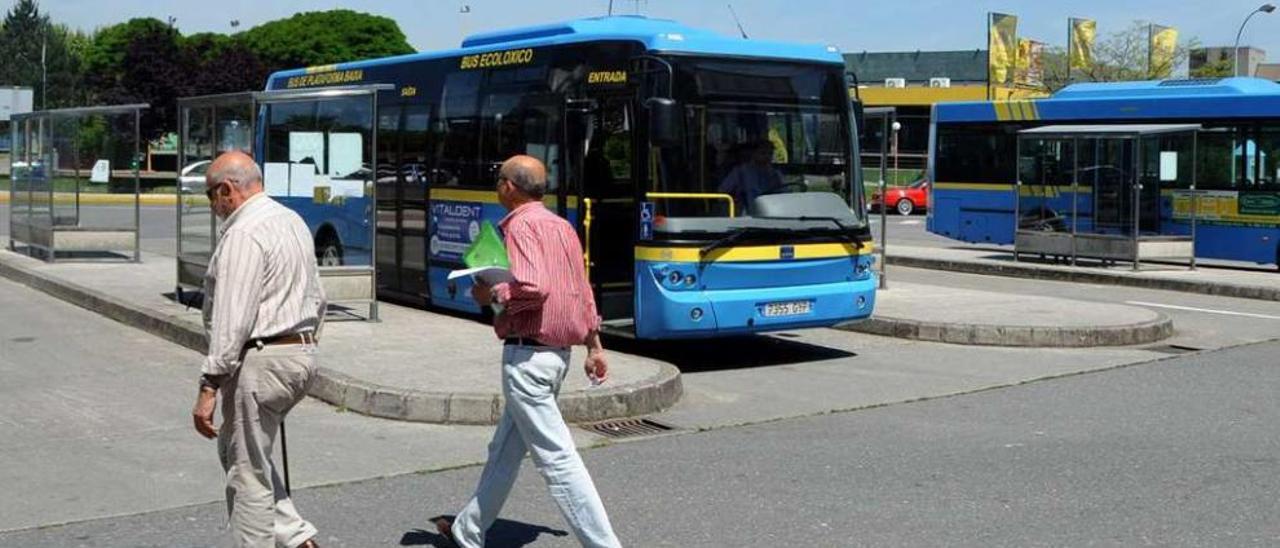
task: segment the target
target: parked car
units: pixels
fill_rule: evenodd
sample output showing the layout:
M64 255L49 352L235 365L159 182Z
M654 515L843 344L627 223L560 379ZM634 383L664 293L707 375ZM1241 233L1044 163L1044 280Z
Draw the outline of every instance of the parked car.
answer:
M205 185L205 179L207 171L211 163L209 160L203 160L189 165L182 169L179 179L180 189L182 194L202 193Z
M919 210L927 210L928 206L930 183L927 179L922 178L905 187L887 189L889 207L894 208L900 215L910 215ZM867 205L874 210L884 205L878 192L874 192Z

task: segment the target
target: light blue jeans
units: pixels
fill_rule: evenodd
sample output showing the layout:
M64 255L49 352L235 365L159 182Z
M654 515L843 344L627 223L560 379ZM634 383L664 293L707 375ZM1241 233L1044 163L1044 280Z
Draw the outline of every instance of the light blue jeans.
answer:
M464 548L483 548L485 532L495 521L510 492L525 454L529 452L565 520L583 546L609 548L620 547L594 484L577 451L570 432L558 408L556 398L568 369L570 350L544 347L508 345L504 347L502 373L505 409L488 449L488 459L474 495L457 516L452 527L455 540Z

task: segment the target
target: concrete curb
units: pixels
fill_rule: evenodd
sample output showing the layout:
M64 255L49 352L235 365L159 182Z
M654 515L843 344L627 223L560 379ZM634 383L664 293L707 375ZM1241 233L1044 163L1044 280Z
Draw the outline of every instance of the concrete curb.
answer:
M84 205L133 205L133 194L111 194L87 193L80 195L80 203ZM176 194L143 194L138 197L142 206L176 206L177 202ZM67 204L74 203L74 193L54 193L54 204ZM10 199L10 191L0 191L0 204L8 203ZM199 200L204 201L203 196Z
M1157 318L1150 321L1127 325L1075 327L1047 326L1020 326L965 324L920 321L890 318L881 316L839 327L845 330L869 334L925 341L969 345L1017 347L1063 347L1072 348L1147 344L1169 338L1173 333L1173 323L1167 316L1157 313Z
M892 265L917 268L1020 278L1113 285L1174 291L1259 300L1280 301L1280 284L1269 287L1145 277L1089 271L1070 270L1018 263L1004 264L994 264L977 261L960 261L888 254L887 263Z
M377 417L414 422L487 425L496 423L503 413L503 399L500 394L406 390L372 383L321 366L310 395L346 410ZM198 352L206 351L206 340L202 330L192 323L111 297L74 283L44 275L30 269L0 261L0 276L40 291L59 299ZM679 370L672 365L663 363L655 375L634 383L563 393L558 400L566 422L587 422L655 413L673 406L684 393Z

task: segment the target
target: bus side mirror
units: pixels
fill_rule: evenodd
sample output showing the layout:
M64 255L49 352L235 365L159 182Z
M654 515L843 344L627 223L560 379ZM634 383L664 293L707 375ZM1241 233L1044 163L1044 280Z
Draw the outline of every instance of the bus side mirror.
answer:
M678 125L679 117L679 111L678 104L673 99L657 97L648 99L645 104L649 112L649 135L651 143L660 147L673 147L682 144Z

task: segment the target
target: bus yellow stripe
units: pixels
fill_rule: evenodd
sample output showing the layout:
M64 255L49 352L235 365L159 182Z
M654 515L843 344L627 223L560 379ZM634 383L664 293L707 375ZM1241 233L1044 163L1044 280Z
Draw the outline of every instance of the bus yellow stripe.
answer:
M430 200L459 201L465 201L492 204L499 203L495 191L474 190L451 188L433 188L429 190ZM543 197L543 203L552 208L558 204L558 196L549 195ZM571 209L578 207L578 197L569 195L567 205Z
M933 185L935 189L942 190L963 190L1010 191L1013 186L1011 183L944 183L940 182Z
M1008 110L1008 106L1005 102L997 101L993 103L997 121L1007 121L1011 118Z
M792 246L795 260L846 257L871 254L874 246L870 243L866 243L860 248L848 243L823 243L821 244L798 244ZM707 260L714 262L731 262L776 261L781 259L782 245L767 245L763 246L748 246L723 248L712 251ZM693 247L667 247L637 246L635 250L635 259L645 261L682 262L700 262L702 258L699 248Z

